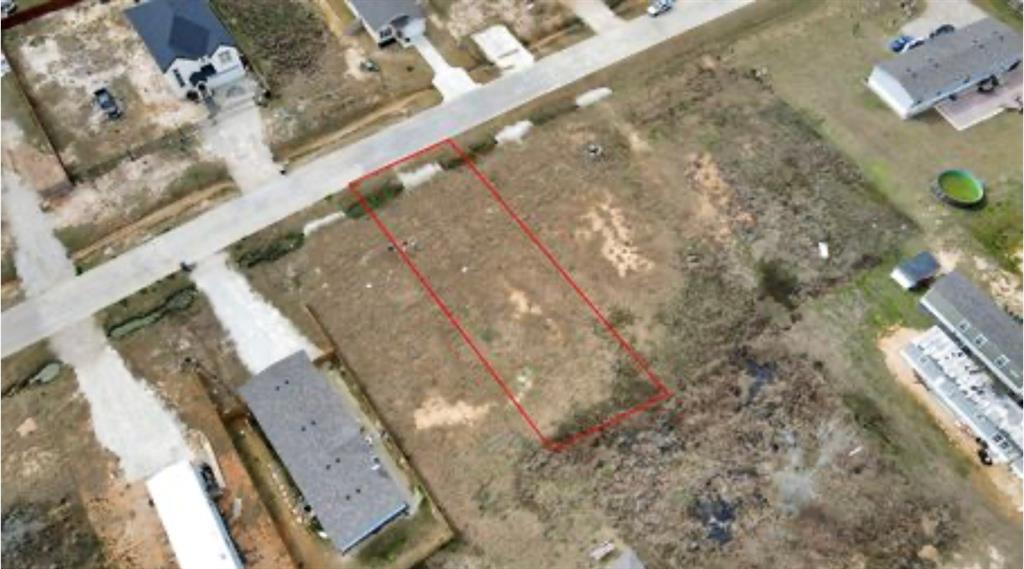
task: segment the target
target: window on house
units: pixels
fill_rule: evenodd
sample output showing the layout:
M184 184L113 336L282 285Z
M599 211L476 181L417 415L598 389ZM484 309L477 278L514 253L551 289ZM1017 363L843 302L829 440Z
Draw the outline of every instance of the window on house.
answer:
M975 338L974 340L974 344L979 347L980 347L984 346L987 342L987 338L983 335L982 334L978 334Z
M969 322L965 319L963 319L957 326L957 327L960 331L965 332L970 328L970 326Z
M1001 355L995 359L994 363L996 366L1001 368L1006 366L1009 362L1008 356Z
M225 65L230 64L233 60L233 54L229 51L224 51L218 56L221 64Z
M180 87L184 87L185 83L182 76L179 71L177 69L173 70L173 74L176 80L176 81Z

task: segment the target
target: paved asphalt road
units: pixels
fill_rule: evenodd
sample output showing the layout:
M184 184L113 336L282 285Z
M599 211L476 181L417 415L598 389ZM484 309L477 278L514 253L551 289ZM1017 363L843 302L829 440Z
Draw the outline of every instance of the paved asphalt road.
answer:
M2 313L2 354L3 358L84 319L179 269L181 260L198 261L253 233L344 189L348 182L387 163L447 137L454 136L680 34L750 4L755 0L686 0L669 13L655 19L640 17L615 27L554 54L517 73L508 74L459 97L422 112L398 124L310 162L252 192L240 196L77 277L62 282Z

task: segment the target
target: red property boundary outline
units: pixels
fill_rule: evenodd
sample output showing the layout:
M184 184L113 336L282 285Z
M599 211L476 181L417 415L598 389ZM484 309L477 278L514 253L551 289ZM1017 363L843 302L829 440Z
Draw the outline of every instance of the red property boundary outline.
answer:
M426 293L437 306L512 404L545 448L558 453L584 438L597 434L640 412L644 411L671 397L670 391L651 369L649 365L619 333L530 228L502 197L492 182L480 171L467 153L453 139L447 138L390 162L349 183L348 188L355 196L358 202L419 282ZM598 423L556 440L550 438L543 434L535 422L515 396L504 379L479 348L471 336L437 293L388 228L380 219L358 188L362 182L398 165L445 146L453 150L501 208L514 222L550 263L563 280L574 290L595 317L627 353L637 367L657 389L655 395Z

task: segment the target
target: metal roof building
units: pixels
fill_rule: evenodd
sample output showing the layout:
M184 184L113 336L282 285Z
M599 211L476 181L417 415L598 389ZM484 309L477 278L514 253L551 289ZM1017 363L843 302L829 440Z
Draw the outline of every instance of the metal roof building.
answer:
M304 352L297 352L267 368L249 380L240 391L261 429L317 517L324 531L338 549L346 551L406 511L408 506L399 487L382 466L367 438L363 428L328 381L313 365Z
M959 273L955 271L938 280L921 300L921 306L938 321L945 330L951 334L986 366L1017 398L1021 398L1024 335L1021 324L994 303L992 299Z
M213 55L221 45L236 47L235 42L211 9L206 0L151 0L125 10L125 14L134 27L162 71L166 71L177 59L195 60Z
M868 85L880 98L904 119L931 108L934 104L973 87L993 76L998 77L1020 64L1022 38L1018 31L992 18L985 18L950 33L942 34L927 40L921 45L875 66L868 80Z
M939 263L931 253L926 251L920 253L896 266L890 274L890 277L907 290L915 288L936 275L940 268Z
M940 328L934 327L922 336L916 339L901 350L901 356L908 362L930 391L956 416L957 420L969 427L976 437L984 441L986 452L996 463L1009 463L1014 473L1024 478L1022 415L1021 407L1007 395L992 389L993 381L990 374L965 355L952 339Z
M203 483L194 467L186 460L167 467L147 480L146 485L154 506L166 533L178 564L183 569L241 569L243 565L225 528L219 513L208 497Z

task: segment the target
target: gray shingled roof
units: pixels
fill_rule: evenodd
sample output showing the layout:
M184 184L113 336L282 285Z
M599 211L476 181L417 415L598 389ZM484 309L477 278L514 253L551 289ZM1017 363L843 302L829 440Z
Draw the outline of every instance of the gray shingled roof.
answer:
M397 18L404 15L412 19L424 17L424 12L421 6L414 0L349 0L358 13L358 17L364 21L368 26L376 30L390 24Z
M993 300L962 275L954 271L938 280L921 301L921 305L940 321L949 332L955 335L962 344L979 357L1000 380L1017 395L1021 395L1024 342L1024 332L1020 323L995 304ZM1007 360L1005 364L998 365L1003 357Z
M222 45L235 46L235 42L212 11L206 0L151 0L125 10L125 14L134 27L162 71L166 71L177 58L195 59L211 55Z
M387 522L405 511L407 507L400 489L384 468L373 469L376 458L362 431L362 427L324 376L317 371L304 352L298 352L269 367L249 380L240 391L266 437L318 518L325 532L338 548L345 551Z
M993 68L1015 58L1020 61L1022 39L1019 32L992 18L985 18L950 33L940 35L927 41L920 46L877 65L896 79L914 100L927 100L946 92L953 86L964 83L976 83L997 72L1006 70Z

